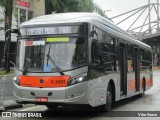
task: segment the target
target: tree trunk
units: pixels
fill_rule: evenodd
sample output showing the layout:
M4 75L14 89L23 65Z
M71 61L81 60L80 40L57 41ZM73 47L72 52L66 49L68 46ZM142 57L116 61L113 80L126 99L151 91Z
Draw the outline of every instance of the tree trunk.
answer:
M10 58L9 51L11 39L11 31L8 29L11 29L12 23L12 14L13 4L13 0L6 0L5 13L5 51L4 49L5 53L5 65L6 73L9 73L10 71Z

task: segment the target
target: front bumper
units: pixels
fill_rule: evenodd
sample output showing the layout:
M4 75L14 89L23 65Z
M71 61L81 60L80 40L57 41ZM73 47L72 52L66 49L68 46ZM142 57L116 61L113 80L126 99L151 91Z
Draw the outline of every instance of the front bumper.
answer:
M87 82L83 82L83 83L71 86L58 88L40 88L24 87L18 86L18 85L14 83L14 86L13 93L16 98L17 102L22 103L28 103L41 104L45 105L46 104L59 104L57 105L66 104L88 104L88 97L87 86ZM43 97L48 98L48 102L36 102L36 97Z

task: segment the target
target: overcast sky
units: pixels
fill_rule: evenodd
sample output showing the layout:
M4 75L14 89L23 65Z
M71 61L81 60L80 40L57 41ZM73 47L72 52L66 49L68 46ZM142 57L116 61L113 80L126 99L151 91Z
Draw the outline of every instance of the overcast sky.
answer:
M95 3L105 11L109 11L104 13L110 18L114 17L115 16L129 11L143 6L148 4L148 0L94 0ZM129 27L133 22L136 18L133 17L129 20L124 22L118 26L122 27L120 28L127 30ZM143 15L145 15L139 19L138 19L137 23L134 24L135 27L138 26L142 25L144 21L145 17L148 13L147 9ZM124 18L120 17L122 18L118 18L112 20L116 23L124 19ZM152 4L153 3L157 3L157 0L150 0ZM152 20L153 18L154 20L155 14L151 14L154 15L154 17L151 17ZM159 2L160 4L160 0L159 0ZM126 22L127 21L127 23L124 23Z
M148 4L148 0L94 0L96 4L97 4L105 11L110 10L112 10L105 13L110 17L113 17L114 16L128 11L134 9L145 5ZM152 3L154 3L158 0L151 0Z

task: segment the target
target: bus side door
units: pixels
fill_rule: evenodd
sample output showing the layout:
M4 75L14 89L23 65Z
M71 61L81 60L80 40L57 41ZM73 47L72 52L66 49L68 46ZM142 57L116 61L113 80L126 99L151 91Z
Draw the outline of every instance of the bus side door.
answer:
M119 55L120 65L120 85L121 95L127 95L127 57L126 48L126 44L122 43L119 43L119 47L120 51Z
M134 47L134 63L135 77L135 87L136 91L139 91L140 89L140 61L139 52L139 48L138 47Z

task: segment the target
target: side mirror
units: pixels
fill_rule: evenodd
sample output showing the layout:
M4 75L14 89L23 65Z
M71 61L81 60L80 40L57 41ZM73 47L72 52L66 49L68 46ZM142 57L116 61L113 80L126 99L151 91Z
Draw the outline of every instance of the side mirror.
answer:
M15 63L11 61L10 62L15 68Z
M91 37L94 37L94 33L97 37L97 41L98 39L98 33L95 31L91 31L90 34Z

